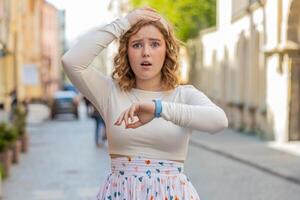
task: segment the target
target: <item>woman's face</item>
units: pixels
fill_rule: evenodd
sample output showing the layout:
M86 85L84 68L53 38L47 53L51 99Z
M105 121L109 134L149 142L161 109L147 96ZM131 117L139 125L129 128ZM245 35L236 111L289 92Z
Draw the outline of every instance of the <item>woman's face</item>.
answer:
M146 25L141 28L136 34L131 36L128 43L128 56L130 65L137 79L142 80L153 80L160 79L161 75L161 69L164 63L165 58L166 54L166 46L164 38L162 34L159 29L152 25Z

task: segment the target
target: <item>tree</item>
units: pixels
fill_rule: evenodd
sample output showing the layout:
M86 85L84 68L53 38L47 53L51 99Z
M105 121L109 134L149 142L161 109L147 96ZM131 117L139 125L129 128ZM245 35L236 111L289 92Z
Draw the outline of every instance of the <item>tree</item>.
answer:
M142 6L147 5L154 8L161 14L169 21L174 25L175 32L177 37L181 40L185 42L189 39L197 36L199 31L202 29L215 25L216 17L216 0L131 0L131 2L134 7L138 7Z

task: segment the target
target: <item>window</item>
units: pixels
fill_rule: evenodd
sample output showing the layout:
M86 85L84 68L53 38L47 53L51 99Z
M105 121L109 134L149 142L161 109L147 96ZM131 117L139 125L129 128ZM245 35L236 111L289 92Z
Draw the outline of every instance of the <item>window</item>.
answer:
M239 17L245 14L249 6L257 2L259 2L259 0L232 0L232 18L234 19Z

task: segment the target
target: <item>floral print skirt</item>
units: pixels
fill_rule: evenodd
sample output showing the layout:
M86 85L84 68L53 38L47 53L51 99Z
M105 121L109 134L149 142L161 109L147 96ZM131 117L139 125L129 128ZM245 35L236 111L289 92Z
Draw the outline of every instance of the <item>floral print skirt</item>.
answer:
M200 199L195 189L187 177L183 173L183 163L167 160L148 159L139 157L119 157L111 160L111 172L104 182L97 196L97 200L200 200Z

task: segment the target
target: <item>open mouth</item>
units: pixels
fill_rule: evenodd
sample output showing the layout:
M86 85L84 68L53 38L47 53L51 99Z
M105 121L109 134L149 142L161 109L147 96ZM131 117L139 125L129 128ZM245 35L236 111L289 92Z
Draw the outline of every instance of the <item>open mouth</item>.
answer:
M151 63L147 61L143 61L141 64L142 67L149 67L153 65Z

